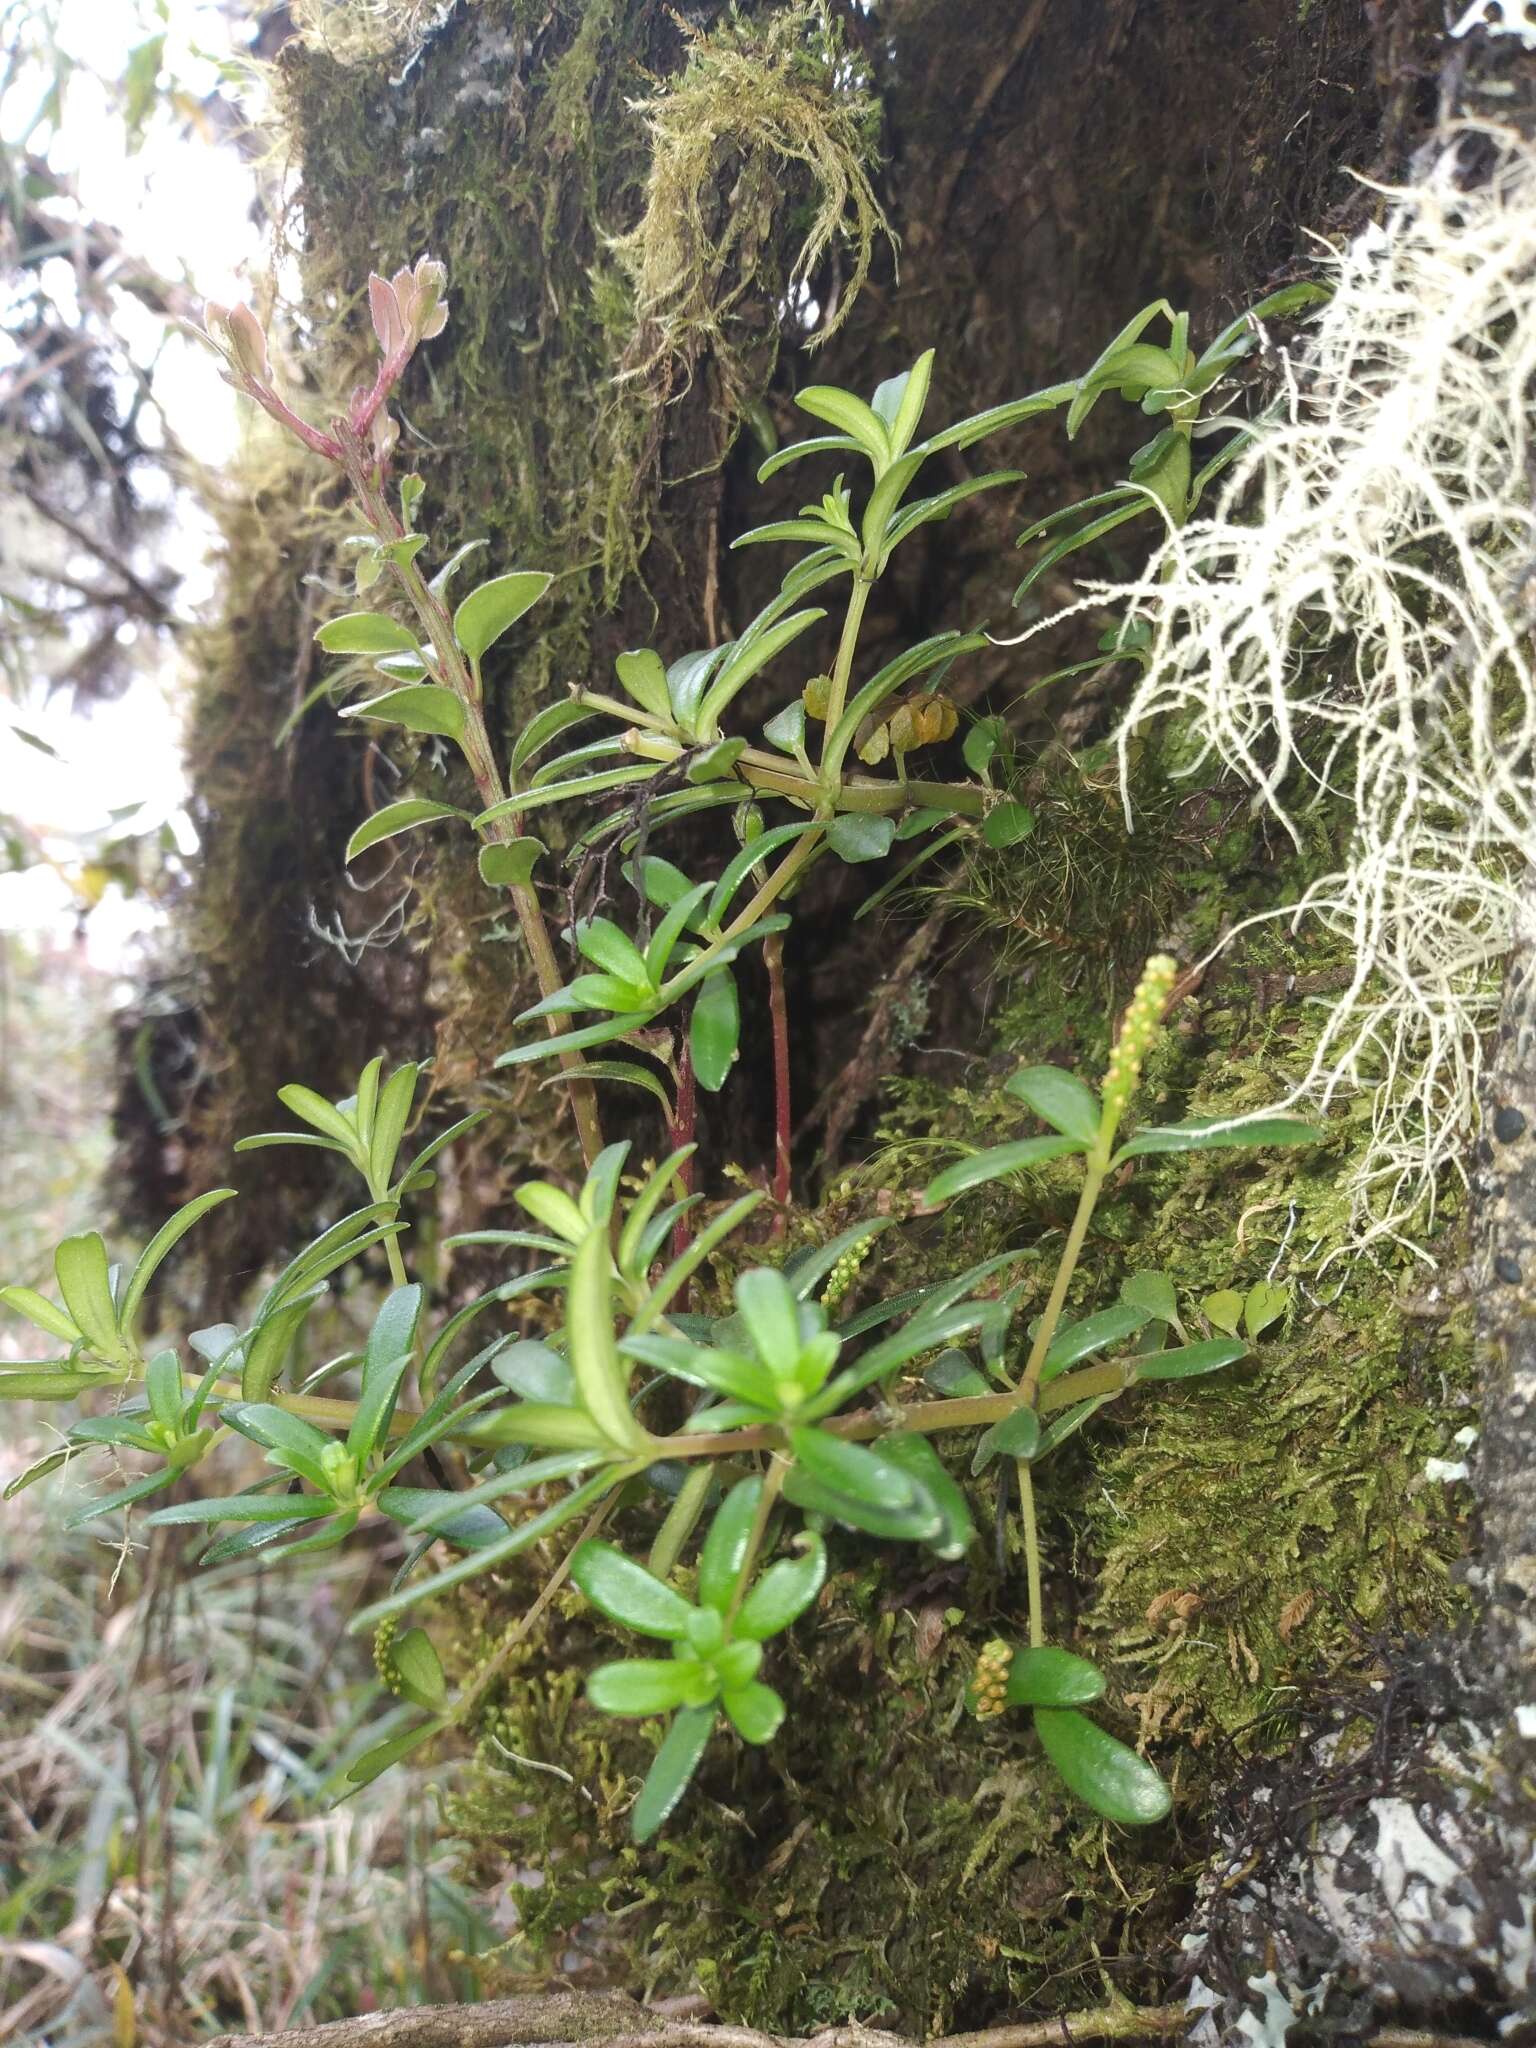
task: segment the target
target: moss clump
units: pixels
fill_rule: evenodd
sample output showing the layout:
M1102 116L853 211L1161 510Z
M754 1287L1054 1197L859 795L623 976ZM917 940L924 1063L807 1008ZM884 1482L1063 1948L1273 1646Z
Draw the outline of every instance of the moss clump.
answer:
M651 153L643 213L635 227L612 245L633 289L638 325L625 374L650 378L664 398L678 372L689 377L702 352L711 351L726 394L736 403L765 384L776 353L779 305L801 292L836 238L852 249L852 275L814 338L823 343L842 325L867 277L878 234L891 232L867 174L879 133L879 102L849 76L849 58L830 26L825 0L803 0L760 22L726 20L711 36L695 35L683 74L637 108L646 118ZM779 221L787 191L803 194L795 226L799 241L785 269ZM755 341L749 368L742 347Z

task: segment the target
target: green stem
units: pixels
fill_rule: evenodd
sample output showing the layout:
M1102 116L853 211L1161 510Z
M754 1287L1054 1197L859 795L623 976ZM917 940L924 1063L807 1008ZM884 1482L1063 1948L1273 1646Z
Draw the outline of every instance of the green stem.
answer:
M685 1544L697 1526L714 1480L714 1474L708 1465L700 1465L687 1477L666 1516L653 1544L647 1566L654 1575L664 1580L669 1577Z
M873 580L866 577L862 570L855 573L830 683L824 731L821 767L823 783L835 786L837 763L828 762L828 750L831 736L842 718L856 645Z
M766 1475L741 1565L726 1615L727 1629L733 1621L749 1586L768 1526L790 1466L783 1456L775 1452Z
M926 1435L961 1429L983 1429L1016 1412L1020 1398L1016 1391L927 1402L902 1411L902 1428ZM698 1458L731 1457L776 1449L782 1438L775 1425L767 1424L734 1431L690 1436L679 1433L660 1439L666 1458L686 1461ZM1112 1363L1079 1370L1041 1388L1035 1407L1042 1416L1090 1398L1121 1393L1132 1383L1135 1368ZM343 1398L285 1393L274 1389L267 1397L271 1403L321 1426L345 1430L355 1417L357 1403ZM890 1419L867 1410L824 1419L817 1426L850 1441L868 1441L886 1433ZM387 1433L392 1437L404 1436L420 1419L419 1409L397 1409ZM209 1398L217 1402L240 1399L238 1385L219 1385ZM191 1391L201 1384L200 1374L183 1373L183 1384ZM142 1363L130 1379L143 1378Z
M1025 1549L1030 1645L1039 1648L1044 1640L1041 1565L1031 1467L1028 1460L1022 1458L1015 1460L1020 1500L1020 1515L1024 1538Z
M981 790L973 785L939 783L911 778L907 782L850 776L839 781L836 809L883 815L913 807L942 809L959 816L980 817L987 807ZM743 781L764 794L780 796L813 811L822 803L824 791L819 780L750 748L737 759L734 772ZM627 737L627 750L639 758L667 764L677 760L686 749L673 737L633 731Z
M460 745L485 810L503 801L506 795L484 720L477 679L455 640L450 614L411 561L391 562L392 573L431 644L441 681L460 699L466 717ZM404 532L375 476L372 461L355 436L343 426L338 428L347 474L364 515L382 542L402 538ZM548 998L564 987L564 979L536 893L531 884L517 884L508 889L543 998ZM579 1051L566 1049L557 1057L572 1081L570 1095L585 1163L590 1168L604 1145L593 1085L582 1078L586 1066ZM496 843L511 843L521 836L511 816L493 820L487 834ZM545 1020L549 1036L558 1036L564 1027L556 1015Z
M1086 1159L1086 1173L1079 1200L1060 1259L1050 1295L1040 1321L1017 1391L1020 1406L1034 1401L1045 1356L1054 1337L1108 1166L1109 1144L1101 1127L1100 1139Z
M385 1248L393 1284L397 1289L405 1287L409 1282L396 1238L392 1235L384 1240Z
M690 987L703 978L699 971L702 965L717 956L731 942L763 917L798 874L819 851L824 833L814 828L799 839L784 860L765 881L743 911L705 948L687 963L687 967L662 986L657 995L657 1009L676 999L677 983L686 972Z

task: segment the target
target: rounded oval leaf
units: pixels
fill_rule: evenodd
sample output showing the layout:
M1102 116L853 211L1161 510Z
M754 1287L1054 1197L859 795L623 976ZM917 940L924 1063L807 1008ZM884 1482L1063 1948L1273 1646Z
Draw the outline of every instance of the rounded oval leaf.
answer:
M1074 1708L1036 1708L1034 1721L1046 1753L1068 1787L1078 1797L1106 1818L1127 1826L1152 1824L1164 1818L1171 1809L1171 1794L1158 1773L1138 1755Z
M620 1550L602 1541L589 1540L576 1549L570 1575L583 1594L607 1617L647 1636L676 1641L685 1638L692 1605Z
M802 1549L801 1557L776 1561L757 1579L738 1612L734 1626L737 1637L759 1642L784 1631L814 1603L826 1576L826 1549L821 1536L808 1532L797 1539Z
M383 613L366 611L343 615L326 623L316 633L315 638L325 651L344 654L410 651L420 655L421 651L413 634L405 627Z
M741 1480L727 1495L715 1515L699 1556L698 1595L702 1604L723 1614L733 1599L751 1541L762 1491L762 1480L754 1477Z
M513 572L483 583L462 600L454 614L453 629L458 644L472 661L477 661L545 592L554 578L544 572Z
M1006 1682L1006 1699L1011 1706L1064 1707L1087 1705L1101 1697L1105 1688L1105 1678L1089 1660L1054 1646L1021 1649L1015 1653Z
M699 1704L691 1698L699 1688L701 1667L696 1660L660 1658L619 1661L600 1666L590 1674L585 1691L589 1702L603 1712L622 1717L638 1717L665 1711L684 1704Z
M1049 1065L1039 1065L1019 1070L1005 1085L1005 1092L1026 1103L1043 1120L1058 1131L1091 1146L1097 1139L1101 1113L1100 1103L1093 1089L1073 1074Z
M343 715L396 724L410 731L460 739L465 729L466 715L463 703L451 689L435 684L415 684L396 689L359 704L345 707Z
M534 867L547 849L537 838L525 835L512 841L482 845L477 858L481 879L490 887L516 887L526 885L531 879Z
M887 816L858 812L846 812L833 818L827 828L827 845L844 863L857 863L878 860L888 853L895 834L895 821Z
M770 1741L783 1722L786 1708L781 1697L768 1685L757 1681L723 1694L721 1703L733 1725L747 1742L760 1746Z

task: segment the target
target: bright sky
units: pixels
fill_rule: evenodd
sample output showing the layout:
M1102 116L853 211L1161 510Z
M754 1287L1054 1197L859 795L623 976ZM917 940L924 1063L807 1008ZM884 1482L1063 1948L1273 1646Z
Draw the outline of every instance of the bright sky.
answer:
M69 77L60 131L34 133L30 144L75 181L85 214L118 230L127 247L201 296L226 303L249 295L248 278L263 260L262 238L250 218L253 178L238 150L213 140L199 105L218 89L231 90L229 25L217 7L192 0L64 0L58 14L58 44L80 67ZM79 862L78 834L104 828L112 812L138 802L133 831L170 826L184 854L196 843L184 814L176 662L170 649L163 672L135 684L122 699L76 716L64 695L49 701L39 687L18 707L19 721L57 752L57 761L11 737L9 716L0 720L0 812L25 818L64 873L44 864L0 879L0 930L73 932L78 898L66 876ZM209 354L124 296L120 326L141 362L156 357L153 392L173 433L196 458L217 467L233 454L242 431L238 405ZM166 35L162 80L174 79L183 111L160 107L135 153L103 81L121 77L133 49L162 32ZM149 907L112 887L86 922L88 951L103 966L118 966L155 915ZM190 509L164 544L182 579L176 602L183 614L197 613L213 596L209 530ZM42 80L29 77L0 101L0 133L13 141L36 111ZM74 284L68 264L58 260L44 274L48 286L66 305Z

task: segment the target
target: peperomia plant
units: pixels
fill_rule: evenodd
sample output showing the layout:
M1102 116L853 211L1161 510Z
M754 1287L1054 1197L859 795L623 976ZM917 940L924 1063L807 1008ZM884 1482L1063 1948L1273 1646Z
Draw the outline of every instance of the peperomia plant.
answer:
M12 1490L95 1448L152 1462L82 1514L129 1509L240 1439L261 1451L266 1469L238 1491L186 1491L149 1520L209 1530L208 1560L309 1553L393 1523L400 1557L393 1585L355 1616L406 1716L350 1765L355 1785L471 1717L517 1643L569 1584L611 1625L671 1649L599 1664L587 1685L596 1712L669 1721L630 1820L644 1841L676 1807L721 1722L750 1744L770 1741L786 1713L764 1650L819 1598L833 1528L963 1559L976 1537L968 1486L934 1441L959 1438L975 1487L1010 1472L1018 1489L1028 1644L981 1651L972 1698L978 1715L1028 1706L1046 1753L1076 1795L1120 1823L1155 1821L1170 1801L1153 1767L1083 1712L1106 1688L1090 1661L1047 1640L1033 1470L1113 1399L1236 1364L1247 1346L1229 1333L1191 1341L1163 1276L1137 1275L1114 1303L1066 1315L1091 1220L1104 1183L1149 1155L1317 1139L1296 1119L1122 1128L1175 981L1170 958L1147 963L1099 1089L1057 1067L1026 1066L1008 1087L1045 1128L961 1159L932 1181L912 1227L977 1186L1075 1157L1083 1174L1078 1206L1045 1289L1035 1244L845 1314L849 1275L893 1220L877 1216L781 1261L737 1270L730 1308L689 1309L689 1287L766 1202L760 1189L711 1206L692 1187L691 1089L721 1087L738 1050L737 958L761 943L773 997L780 1139L773 1192L789 1197L787 1064L779 950L794 892L815 859L871 860L894 843L977 831L999 848L1028 831L1029 813L987 783L987 747L966 748L976 781L916 780L907 757L952 735L957 719L937 685L979 635L942 632L860 679L857 646L869 592L908 535L1013 471L911 496L926 461L1056 405L1081 411L1106 383L1150 382L1121 361L919 440L932 357L862 399L827 386L801 392L799 403L835 431L775 454L763 469L824 452L850 465L800 518L756 529L737 545L792 541L809 549L737 641L667 662L652 649L619 658L619 698L579 688L532 719L500 769L483 716L482 660L548 587L542 573L501 574L448 607L445 591L466 550L425 581L418 477L389 494L389 393L416 346L443 327L442 270L427 259L369 290L383 361L375 384L322 432L279 399L254 315L210 309L208 331L236 383L348 477L360 515L358 587L391 586L413 622L361 610L320 628L321 644L371 666L388 685L355 713L456 742L481 800L478 812L431 798L403 798L358 827L349 854L440 818L472 827L484 880L511 893L543 996L526 1014L550 1034L513 1046L504 1063L555 1055L571 1088L587 1167L579 1190L536 1179L514 1190L522 1219L455 1239L535 1263L448 1315L437 1315L405 1255L410 1210L440 1149L479 1120L466 1117L414 1154L406 1146L421 1070L372 1060L342 1102L289 1086L280 1099L308 1129L257 1134L237 1149L292 1144L329 1149L358 1173L367 1199L294 1256L244 1317L147 1348L138 1324L158 1264L226 1188L181 1209L125 1276L90 1232L57 1251L58 1304L24 1287L0 1297L54 1340L60 1355L0 1377L0 1397L114 1403L78 1419ZM565 935L584 966L566 981L533 876L544 849L525 827L537 809L618 793L622 808L583 829L576 848L617 856L634 890L634 927L593 907ZM404 1613L564 1533L568 1541L527 1612L455 1694L424 1627L398 1632ZM802 600L837 583L847 590L832 668L796 684L755 738L726 730L742 691L824 616ZM308 1364L308 1333L337 1273L380 1247L392 1281L361 1349ZM630 1170L630 1145L604 1143L593 1084L636 1083L661 1097L671 1137L665 1157ZM649 847L658 824L724 807L735 835L711 877L695 881ZM597 718L609 735L541 760L570 727ZM620 1042L651 1064L584 1057Z

